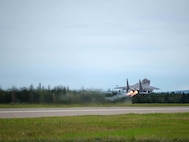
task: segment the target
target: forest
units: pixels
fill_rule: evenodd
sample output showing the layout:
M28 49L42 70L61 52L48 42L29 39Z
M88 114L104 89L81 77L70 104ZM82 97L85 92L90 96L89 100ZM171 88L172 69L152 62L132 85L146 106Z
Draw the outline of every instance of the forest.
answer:
M96 89L85 89L83 88L79 90L70 90L69 87L61 86L57 86L52 89L49 88L51 87L45 88L40 85L36 88L34 88L32 84L28 88L26 87L19 88L13 87L10 89L5 90L1 89L0 90L0 103L3 104L80 104L101 103L107 103L128 102L128 100L132 103L185 103L189 103L189 94L181 93L170 92L168 93L154 93L146 95L141 95L139 94L134 97L130 98L131 97L122 97L118 99L110 100L112 101L105 99L108 97L113 97L113 94L108 93L104 91Z

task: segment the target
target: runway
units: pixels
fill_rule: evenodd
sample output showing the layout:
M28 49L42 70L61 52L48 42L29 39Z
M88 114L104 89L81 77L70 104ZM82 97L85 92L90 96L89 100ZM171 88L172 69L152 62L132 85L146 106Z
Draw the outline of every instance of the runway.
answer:
M108 115L125 114L134 113L138 114L157 113L174 113L189 112L189 107L187 106L182 106L180 107L83 107L63 108L1 108L0 111L0 118L29 118L40 117L44 117L51 116L49 117L56 116L70 116L89 115Z

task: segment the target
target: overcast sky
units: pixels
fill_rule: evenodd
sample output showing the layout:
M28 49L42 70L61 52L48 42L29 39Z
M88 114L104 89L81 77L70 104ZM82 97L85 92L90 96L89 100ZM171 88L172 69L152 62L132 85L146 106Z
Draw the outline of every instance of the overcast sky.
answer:
M147 78L151 80L151 85L159 88L163 91L189 89L189 0L0 0L0 87L6 89L14 86L18 88L23 86L27 87L32 84L36 87L40 83L46 87L49 85L52 87L58 85L68 86L72 89L79 89L82 87L86 88L103 89L114 88L116 84L123 86L128 78L130 84L134 84L140 79Z

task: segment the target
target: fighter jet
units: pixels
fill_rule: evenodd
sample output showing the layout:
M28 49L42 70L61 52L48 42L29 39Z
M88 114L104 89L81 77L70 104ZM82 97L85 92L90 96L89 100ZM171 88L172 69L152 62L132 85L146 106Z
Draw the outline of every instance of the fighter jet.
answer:
M153 92L153 90L157 90L160 89L152 86L150 86L150 80L149 80L145 78L145 79L142 80L142 83L140 79L139 82L133 85L129 85L128 80L127 78L126 85L127 86L120 87L116 87L113 89L118 90L120 91L118 92L125 92L126 94L126 96L130 96L132 97L138 94L142 94L144 95L149 94Z

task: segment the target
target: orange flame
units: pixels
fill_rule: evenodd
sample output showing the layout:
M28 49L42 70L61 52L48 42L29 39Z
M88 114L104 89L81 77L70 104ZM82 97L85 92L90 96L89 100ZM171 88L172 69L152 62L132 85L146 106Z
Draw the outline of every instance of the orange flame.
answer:
M138 94L139 93L138 90L130 90L127 94L127 96L133 97L134 96Z

